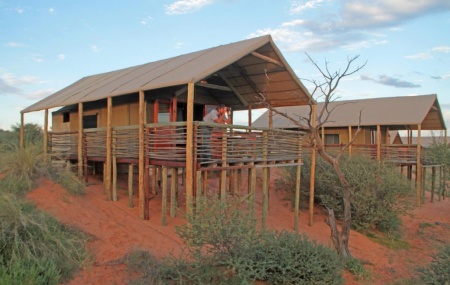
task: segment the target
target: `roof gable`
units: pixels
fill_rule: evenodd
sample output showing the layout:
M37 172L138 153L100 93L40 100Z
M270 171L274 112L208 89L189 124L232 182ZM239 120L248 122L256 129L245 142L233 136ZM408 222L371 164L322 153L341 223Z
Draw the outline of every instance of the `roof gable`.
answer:
M442 130L446 128L436 95L422 95L417 96L391 97L331 102L328 107L332 111L328 121L324 125L324 127L333 127L362 126L388 126L392 129L407 129L416 130L419 123L422 130ZM305 117L309 115L310 106L280 107L276 110L286 113L290 118ZM285 118L279 115L274 115L273 122L273 127L286 128L297 128L297 126ZM258 127L267 126L269 113L266 112L251 125ZM324 103L320 101L317 105L317 114L319 114L324 107Z

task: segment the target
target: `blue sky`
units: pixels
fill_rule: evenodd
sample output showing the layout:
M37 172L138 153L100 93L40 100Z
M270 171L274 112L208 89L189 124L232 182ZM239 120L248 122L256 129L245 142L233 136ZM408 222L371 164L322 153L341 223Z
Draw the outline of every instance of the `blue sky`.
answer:
M20 110L86 76L132 66L266 34L271 34L276 44L299 77L303 79L318 79L318 72L307 58L306 52L321 66L327 61L332 71L344 67L348 58L359 54L358 65L367 64L361 71L343 81L338 90L341 99L353 99L430 94L437 94L447 125L450 126L450 0L324 0L299 1L239 0L183 0L179 1L149 0L110 1L103 0L81 1L51 0L0 0L0 129L7 129L20 121ZM25 122L44 124L43 112L25 113ZM311 88L305 80L306 87Z

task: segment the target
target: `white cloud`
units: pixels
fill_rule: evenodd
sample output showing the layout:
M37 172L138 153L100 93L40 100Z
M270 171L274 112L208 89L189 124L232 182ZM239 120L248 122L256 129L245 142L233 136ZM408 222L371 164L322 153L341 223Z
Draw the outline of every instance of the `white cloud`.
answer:
M44 98L54 93L56 91L53 89L42 89L44 90L39 90L29 93L24 93L22 96L23 98L31 100L39 100Z
M326 0L310 0L303 4L304 1L297 1L293 2L290 11L292 13L300 13L308 9L313 9L315 8L324 2L330 2Z
M55 9L51 7L51 8L48 9L48 12L51 14L55 13L57 11Z
M184 45L184 43L182 42L178 42L176 43L174 48L177 49L181 49Z
M16 6L15 11L20 14L24 13L24 9L25 8L17 7Z
M26 45L21 43L15 42L9 42L3 45L6 47L11 47L16 48L27 47Z
M64 54L59 54L57 57L59 58L57 59L61 61L66 59L66 55Z
M96 45L91 45L90 48L93 52L98 53L102 50Z
M425 52L416 54L412 55L408 55L404 57L408 59L419 60L424 60L432 58L432 55L429 53L428 53Z
M32 60L37 63L41 63L44 62L43 56L41 55L32 55Z
M32 76L24 76L18 77L14 75L11 73L5 73L0 76L1 80L2 79L9 85L21 85L38 84L45 83L45 81L40 80L36 77Z
M152 20L153 22L153 17L149 16L146 17L140 20L140 23L143 25L148 25Z
M295 26L302 25L305 21L301 19L296 19L298 20L294 20L289 22L285 22L281 24L282 27L286 27Z
M196 11L202 8L215 2L215 0L180 0L168 5L165 6L166 10L166 14L171 15L177 15L191 13Z
M432 51L435 52L442 53L446 53L450 52L450 46L440 46L433 48Z

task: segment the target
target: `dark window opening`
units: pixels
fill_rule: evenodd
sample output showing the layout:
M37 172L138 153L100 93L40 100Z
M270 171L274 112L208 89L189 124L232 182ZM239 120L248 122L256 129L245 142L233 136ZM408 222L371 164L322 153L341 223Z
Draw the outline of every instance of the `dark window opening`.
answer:
M96 128L97 128L97 114L93 115L89 115L83 116L83 129Z
M339 144L339 134L325 134L325 144L328 145L335 144Z
M69 122L70 122L70 112L64 112L63 115L63 121L64 123Z

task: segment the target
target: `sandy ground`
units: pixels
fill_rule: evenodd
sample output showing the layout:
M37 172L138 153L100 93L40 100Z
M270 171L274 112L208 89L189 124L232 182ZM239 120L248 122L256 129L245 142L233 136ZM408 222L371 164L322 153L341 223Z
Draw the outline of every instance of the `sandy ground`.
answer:
M119 198L118 202L106 201L101 180L97 177L90 177L86 196L71 196L59 185L44 179L38 188L28 194L28 198L36 203L39 208L50 213L65 224L79 228L92 236L89 246L95 260L93 265L79 272L69 284L73 285L84 284L127 284L128 274L120 259L133 248L149 249L156 257L163 257L171 253L179 253L182 244L176 234L174 226L182 224L186 221L179 217L173 218L167 216L168 226L161 226L161 194L157 195L150 200L150 220L144 221L139 219L138 207L128 208L127 182L125 177L119 181ZM431 255L437 247L450 242L450 199L431 203L428 196L426 203L403 218L404 239L411 245L408 250L391 250L356 232L351 232L350 247L352 255L365 263L365 267L372 272L372 280L358 280L350 274L345 274L346 284L388 284L398 280L409 278L414 273L413 268L425 264L431 260ZM294 215L283 191L276 190L275 182L279 179L280 172L274 168L271 175L271 183L268 228L294 230ZM326 217L320 208L315 208L314 226L308 226L308 211L302 211L300 215L300 232L323 244L331 246L330 231L324 221ZM217 175L207 181L210 191L218 191ZM185 209L183 187L180 186L179 205L181 211ZM257 192L257 208L261 209L261 188ZM138 197L135 190L134 203L138 206ZM246 177L244 176L242 185L246 185ZM136 180L133 188L137 188ZM259 187L263 183L257 183Z

